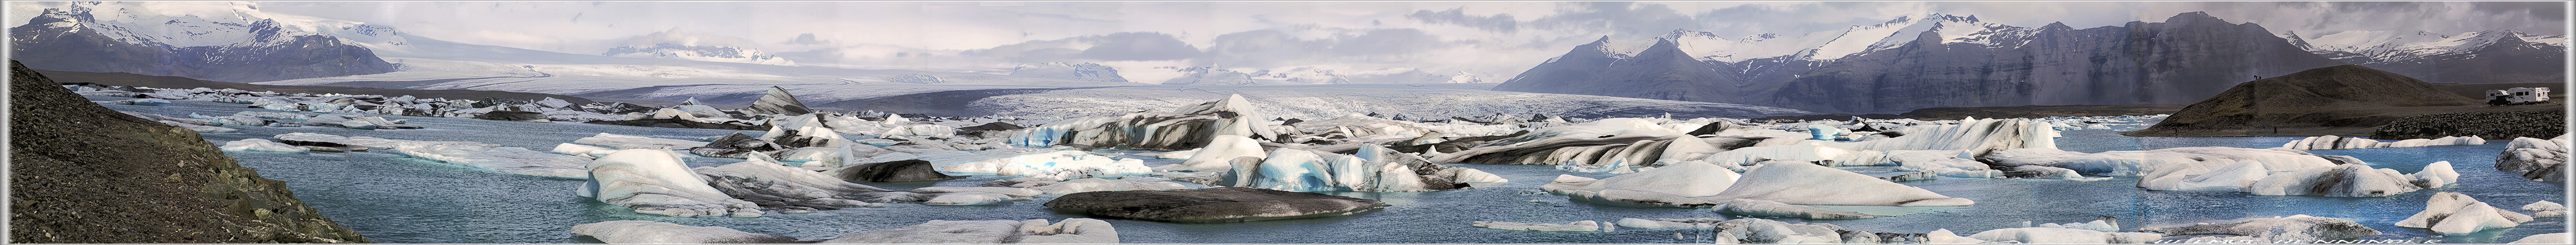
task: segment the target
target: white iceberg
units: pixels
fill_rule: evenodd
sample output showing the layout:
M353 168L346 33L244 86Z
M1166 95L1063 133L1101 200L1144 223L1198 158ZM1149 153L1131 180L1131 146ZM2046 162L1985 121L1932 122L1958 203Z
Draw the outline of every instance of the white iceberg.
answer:
M1990 242L2015 241L2020 243L2043 244L2097 244L2120 243L2143 243L2154 242L2164 236L2160 234L2139 232L2106 232L2086 229L2060 228L2030 227L2026 228L2009 228L1984 231L1966 237Z
M1058 121L1044 125L1015 131L1008 142L1019 145L1034 146L1048 146L1075 144L1097 147L1121 147L1152 150L1173 150L1202 147L1191 143L1204 143L1206 139L1219 135L1232 135L1266 139L1278 137L1278 124L1255 112L1251 103L1241 95L1232 95L1225 99L1179 108L1165 112L1142 112L1113 117L1087 117Z
M1022 243L1033 244L1114 244L1120 241L1117 232L1112 224L1101 220L1081 218L1070 218L1051 224L1042 219L1019 221L1000 220L956 221L932 220L919 225L842 236L818 242L824 244L865 243L957 243L980 244Z
M2557 203L2546 201L2539 201L2521 207L2522 210L2535 212L2531 216L2536 218L2543 217L2564 217L2567 210L2566 206Z
M1596 221L1585 220L1563 224L1541 223L1527 223L1492 221L1477 221L1471 222L1470 226L1495 229L1510 230L1543 231L1602 231L1604 226Z
M1237 135L1213 135L1206 147L1188 151L1189 153L1173 152L1182 156L1186 159L1183 163L1152 167L1156 171L1213 172L1222 172L1232 168L1231 162L1237 158L1248 157L1257 159L1265 157L1269 154L1262 148L1257 140ZM1167 154L1163 156L1171 158L1172 154Z
M273 136L279 140L327 142L381 149L391 149L400 154L426 159L507 173L547 177L581 179L586 176L583 166L593 160L581 157L536 151L518 147L506 147L485 143L471 142L399 140L360 136L353 137L299 132Z
M553 153L562 154L594 159L616 151L618 150L600 147L568 143L560 143L549 152Z
M1045 194L1054 194L1058 195L1085 192L1111 191L1148 190L1163 190L1186 189L1187 187L1178 183L1162 181L1141 181L1119 180L1096 178L1085 178L1062 181L1054 181L1035 178L1015 178L985 183L984 186L1030 188L1041 191Z
M2424 228L2446 235L2458 235L2493 229L2510 228L2531 220L2530 216L2494 208L2487 203L2478 201L2464 194L2453 192L2440 192L2427 199L2427 209L2394 224L2399 227Z
M728 228L707 226L688 226L662 222L634 220L618 220L576 225L569 229L572 233L590 236L604 242L612 244L704 244L727 243L794 243L796 239L791 237L745 232Z
M582 185L576 193L608 204L625 206L641 213L683 217L714 216L759 217L763 212L754 203L736 199L710 185L687 167L679 155L668 150L626 149L604 156L587 164L590 180Z
M2358 164L2345 164L2328 167L2318 167L2268 175L2249 186L2245 191L2257 195L2315 195L2333 197L2378 197L2395 195L2427 188L2419 185L2415 178L2399 173L2392 169L2380 169ZM2447 168L2436 169L2428 167L2428 171L2447 171ZM2441 173L2431 173L2427 175L2439 176Z
M1736 183L1739 177L1736 173L1725 168L1698 161L1689 161L1637 172L1600 179L1594 179L1562 174L1551 183L1541 186L1542 190L1576 199L1604 203L1676 207L1703 207L1715 205L1714 201L1700 198L1718 195Z
M1360 146L1353 156L1310 150L1287 148L1276 149L1258 162L1235 161L1232 169L1219 176L1219 182L1212 185L1261 188L1291 191L1420 192L1471 188L1470 183L1500 183L1508 180L1479 170L1434 164L1415 156L1372 145Z
M224 143L225 144L219 148L224 151L228 151L247 152L251 151L262 152L306 152L310 149L304 147L284 144L263 139L251 138Z
M1947 197L1930 191L1848 171L1810 164L1795 162L1775 162L1762 164L1745 173L1723 192L1709 198L1718 200L1729 199L1749 199L1773 201L1790 204L1811 205L1882 205L1905 206L1961 206L1972 205L1974 201L1962 198Z
M932 162L941 172L962 173L976 173L1013 176L1036 177L1054 180L1066 180L1088 177L1115 177L1147 174L1153 172L1138 159L1123 159L1103 156L1081 151L1038 149L1000 149L979 151L942 151L928 152L910 157ZM874 158L849 162L877 162L901 160L903 154L889 154Z
M2297 240L2343 240L2378 235L2383 233L2351 220L2301 215L2284 217L2257 218L2231 222L2206 223L2177 227L2150 228L2141 230L2172 235L2233 235L2226 240L2292 241Z
M2495 166L2498 170L2519 175L2527 179L2554 182L2565 182L2563 170L2569 158L2569 135L2562 135L2555 138L2546 140L2524 137L2515 139L2508 143L2507 149L2499 153Z
M603 146L616 149L650 149L683 150L693 147L706 146L709 142L675 139L657 138L611 134L607 133L600 133L591 137L576 139L573 143Z

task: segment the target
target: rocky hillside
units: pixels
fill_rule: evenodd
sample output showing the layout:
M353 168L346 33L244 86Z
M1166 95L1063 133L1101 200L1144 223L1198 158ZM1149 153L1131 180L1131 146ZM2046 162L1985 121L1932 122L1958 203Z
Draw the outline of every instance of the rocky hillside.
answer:
M2262 76L2277 76L2307 69L2345 64L2310 53L2252 23L2234 23L2199 12L2177 14L2161 22L2131 22L2124 25L2077 29L2057 22L2041 27L2016 27L1978 21L1973 17L1938 15L1902 18L1880 25L1854 27L1839 37L1811 35L1807 37L1763 35L1734 40L1713 39L1682 30L1647 42L1623 43L1605 39L1573 49L1493 89L1505 91L1559 93L1759 105L1832 113L1896 113L1920 108L2043 105L2100 105L2185 104L2216 94L2228 86ZM1708 58L1729 50L1711 47L1731 42L1747 52L1765 50L1769 43L1808 40L1828 40L1794 54L1766 57ZM1837 49L1839 43L1871 44L1865 49ZM1890 30L1920 31L1881 33Z
M365 243L367 239L328 219L296 199L281 181L260 177L254 169L241 166L192 131L125 115L88 101L12 60L10 83L10 209L9 243Z
M2133 136L2302 136L2325 135L2369 135L2378 127L2405 117L2439 113L2499 111L2556 110L2557 105L2491 107L2414 78L2358 65L2343 65L2308 70L2288 75L2242 83L2200 102L2189 105L2162 122L2147 129L2124 133Z

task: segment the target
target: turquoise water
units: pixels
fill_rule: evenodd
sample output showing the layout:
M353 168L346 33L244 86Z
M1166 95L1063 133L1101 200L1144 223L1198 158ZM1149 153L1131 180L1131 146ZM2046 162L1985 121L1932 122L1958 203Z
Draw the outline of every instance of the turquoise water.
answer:
M918 224L930 220L1057 220L1084 215L1050 212L1040 206L1052 196L994 206L937 206L904 204L747 218L681 218L640 214L573 195L581 181L512 175L407 157L387 152L321 153L227 153L269 178L284 180L296 196L333 219L380 243L596 243L567 231L571 225L614 220L647 220L727 228L813 240ZM2355 156L2376 166L2410 173L2433 161L2451 161L2463 176L2455 186L2380 198L2337 198L2302 196L2257 196L2236 192L2175 192L2138 190L2132 176L2099 181L2007 179L1944 179L1905 183L1951 196L1977 200L1977 206L1929 208L1835 207L1877 213L1911 213L1889 218L1820 221L1860 230L1917 233L1946 228L1964 235L1991 229L2019 227L2019 222L2056 223L2091 221L2097 215L2119 216L2123 228L2188 225L2199 222L2302 214L2355 220L2387 234L2366 239L2427 238L2469 243L2509 242L2533 234L2565 232L2565 218L2541 218L2516 228L2441 238L2422 229L2396 227L2391 224L2423 209L2423 201L2434 192L2461 192L2509 211L2541 199L2565 203L2564 185L2518 179L2490 166L2503 141L2486 145L2313 151L2318 154ZM1174 224L1110 219L1126 243L1689 243L1674 239L1675 233L1704 237L1705 230L1623 228L1613 232L1548 232L1497 230L1468 226L1471 221L1494 221L1562 223L1584 220L1613 221L1622 218L1732 218L1700 209L1626 207L1577 202L1536 189L1561 173L1598 178L1610 175L1564 172L1542 165L1460 165L1500 175L1512 181L1465 190L1413 193L1331 193L1380 200L1393 204L1378 212L1345 217L1218 224ZM383 116L429 127L421 130L358 130L324 127L237 127L240 132L204 134L213 143L298 132L413 140L470 141L541 150L599 133L686 139L735 132L731 130L654 128L567 123L530 123L451 118ZM2272 148L2297 137L2166 138L2118 136L2113 129L2065 131L2061 149L2083 152L2201 146ZM224 115L252 109L236 104L182 101L163 106L106 105L113 109L184 117L190 113ZM883 184L875 186L900 189L928 186L972 186L1005 177L977 176L933 183ZM698 157L691 166L714 166L738 160ZM1148 165L1170 164L1175 161L1148 158ZM1885 168L1854 168L1858 171L1881 171Z

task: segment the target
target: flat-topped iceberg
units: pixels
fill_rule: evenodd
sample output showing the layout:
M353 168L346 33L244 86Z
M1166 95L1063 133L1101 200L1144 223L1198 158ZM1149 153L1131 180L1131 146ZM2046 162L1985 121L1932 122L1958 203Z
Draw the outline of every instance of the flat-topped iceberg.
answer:
M593 160L575 156L536 151L518 147L503 147L491 144L472 142L398 140L359 136L354 137L299 132L273 136L279 140L326 142L382 149L391 149L400 154L442 162L508 173L547 177L581 179L587 177L583 165Z
M704 146L709 142L675 139L658 138L600 133L591 137L576 139L573 143L603 146L616 149L650 149L683 150L693 147Z

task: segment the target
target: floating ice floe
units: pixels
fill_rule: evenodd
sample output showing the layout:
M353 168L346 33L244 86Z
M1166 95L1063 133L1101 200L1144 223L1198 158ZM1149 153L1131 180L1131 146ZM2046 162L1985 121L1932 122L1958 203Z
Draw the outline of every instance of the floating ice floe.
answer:
M1561 175L1549 184L1542 185L1540 189L1553 193L1565 195L1573 199L1605 203L1653 206L1686 207L1703 207L1714 205L1716 200L1709 200L1700 198L1718 195L1736 183L1739 175L1731 170L1701 162L1691 161L1643 171L1600 179L1595 179L1569 175Z
M1054 180L1065 180L1088 177L1115 177L1147 174L1152 171L1137 159L1123 159L1070 150L1028 149L1002 149L978 151L942 151L928 152L907 157L929 161L944 172L959 173L975 173L1014 176L1036 177ZM867 161L884 160L891 158L881 156Z
M1113 244L1121 242L1119 236L1112 224L1101 220L1081 218L1069 218L1052 224L1043 219L1019 221L1002 220L956 221L932 220L919 225L842 236L818 242L823 244L846 243L947 243L992 244L1014 243L1031 244Z
M2199 235L2215 235L2211 237L2194 239L2223 240L2286 241L2307 240L2345 240L2382 234L2380 232L2351 220L2301 215L2283 217L2257 218L2232 222L2206 223L2176 227L2148 228L2141 231L2162 233L2168 236Z
M2562 135L2555 138L2546 140L2523 137L2512 140L2504 151L2499 153L2495 166L2498 170L2519 175L2527 179L2554 182L2565 182L2564 167L2568 159L2569 135Z
M710 185L687 167L679 155L668 150L628 149L603 156L587 165L590 179L576 193L608 204L625 206L641 213L683 217L709 216L759 217L763 212L756 204L734 198Z
M2457 173L2449 173L2448 162L2439 162L2414 175L2403 175L2392 169L2379 169L2359 164L2346 164L2327 167L2315 167L2268 175L2248 186L2244 191L2257 195L2313 195L2333 197L2373 197L2390 196L2418 190L2446 186L2451 180L2442 178L2456 179ZM2419 176L2426 178L2419 181Z
M284 140L326 142L382 149L392 149L397 153L414 157L508 173L537 176L576 179L585 178L584 164L593 160L574 156L535 151L517 147L503 147L492 144L473 142L396 140L361 136L353 137L299 132L277 135L272 138Z
M1844 170L1804 163L1788 162L1774 162L1755 167L1722 192L1708 198L1717 200L1732 199L1751 199L1803 205L1879 205L1902 206L1961 206L1972 205L1974 201L1962 198L1947 197L1930 191Z
M693 147L705 146L709 143L689 140L657 138L611 134L607 133L600 133L591 137L576 139L573 143L603 146L616 149L649 149L682 150Z
M1470 183L1500 183L1508 180L1479 170L1435 164L1410 154L1399 153L1383 147L1363 145L1352 155L1335 154L1328 152L1289 148L1277 149L1255 162L1246 157L1230 162L1231 168L1209 185L1247 187L1294 191L1420 192L1471 188Z
M1597 231L1608 232L1616 227L1595 221L1585 220L1583 221L1577 221L1565 224L1505 222L1497 221L1477 221L1471 222L1470 226L1495 229L1510 230L1543 231Z
M2436 146L2449 145L2479 145L2486 144L2488 140L2475 136L2462 137L2456 136L2449 136L2436 139L2410 139L2391 142L2381 142L2371 139L2355 137L2342 137L2331 135L2309 137L2285 143L2282 147L2299 150L2318 150L2351 149L2406 147Z
M765 207L778 208L787 213L798 213L833 207L858 207L881 206L870 202L889 203L918 203L938 205L985 205L1025 199L1036 192L1011 188L987 188L952 191L936 189L907 191L893 191L849 182L823 173L783 165L758 157L746 161L714 167L700 167L693 170L711 186L734 198L761 204Z
M1725 219L1701 218L1655 218L1651 219L1629 218L1623 218L1613 223L1621 227L1640 228L1709 228L1714 227L1716 223L1725 221Z
M2563 217L2566 215L2567 207L2557 203L2546 201L2539 201L2521 207L2522 210L2535 212L2531 216L2536 218L2553 217Z
M2496 208L2466 195L2454 192L2441 192L2434 195L2428 199L2425 210L2395 224L2400 227L2417 228L2426 228L2443 235L2458 235L2493 229L2510 228L2531 220L2531 216L2525 215Z
M253 138L240 140L232 141L224 144L220 149L226 151L261 152L305 152L310 151L304 147L284 144L263 139Z
M576 225L569 228L572 233L590 236L606 243L615 244L705 244L728 243L794 243L797 239L791 237L745 232L728 228L707 226L689 226L663 222L635 220L618 220Z
M2019 243L2040 244L2096 244L2119 243L2146 243L2158 240L2164 236L2156 233L2134 232L2108 232L2084 229L2062 228L2029 227L2027 228L2011 228L1991 230L1977 233L1967 237L1988 242L2014 241Z
M1085 178L1062 181L1055 181L1036 178L1023 177L989 182L981 185L991 187L1007 187L1028 188L1042 191L1046 194L1066 194L1086 192L1109 191L1149 190L1163 190L1186 189L1187 187L1178 183L1159 181L1136 181L1095 178Z
M1820 223L1792 223L1756 218L1739 218L1716 223L1712 229L1714 242L1722 244L1744 244L1767 243L1792 244L1807 243L1842 243L1855 244L1906 243L1982 243L1982 241L1960 237L1950 233L1946 230L1937 230L1928 234L1886 233L1853 230L1832 224Z
M1256 161L1268 155L1263 149L1257 140L1237 135L1219 135L1211 136L1211 140L1205 147L1188 151L1165 154L1158 157L1167 158L1176 157L1186 159L1183 163L1152 167L1156 171L1209 172L1220 172L1232 169L1232 162L1239 158L1252 158Z
M107 104L129 105L144 106L157 106L170 103L172 101L152 98L144 98L142 99L125 100L105 101L96 101L96 103Z

